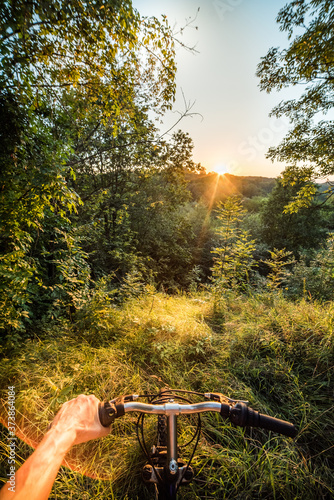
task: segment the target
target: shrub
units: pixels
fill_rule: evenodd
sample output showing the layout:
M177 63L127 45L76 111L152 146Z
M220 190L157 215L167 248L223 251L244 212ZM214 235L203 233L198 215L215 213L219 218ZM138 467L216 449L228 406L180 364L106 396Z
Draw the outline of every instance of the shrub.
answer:
M334 233L330 233L325 246L316 252L308 264L305 255L300 260L295 266L288 282L289 297L301 297L310 298L323 301L329 300L333 300L334 294Z

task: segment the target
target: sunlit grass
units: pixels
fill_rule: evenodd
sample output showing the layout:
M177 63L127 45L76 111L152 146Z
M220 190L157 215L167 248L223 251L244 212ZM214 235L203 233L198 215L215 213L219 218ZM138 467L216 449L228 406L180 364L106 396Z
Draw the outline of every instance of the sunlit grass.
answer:
M72 324L62 323L50 327L43 337L26 343L14 356L2 362L0 375L3 388L15 383L17 395L18 424L28 437L40 439L53 416L63 402L82 393L94 393L99 399L107 399L121 394L155 391L166 384L172 387L206 391L220 391L232 397L247 399L255 409L294 422L301 431L296 441L262 431L237 429L214 414L203 417L203 433L192 464L198 476L191 486L180 490L180 499L213 498L260 498L297 499L332 498L334 485L333 367L334 363L333 328L333 306L306 302L290 303L278 294L249 297L229 294L217 305L209 294L166 296L162 294L154 294L129 301L120 308L110 308L100 331L96 328L101 310L91 312L92 322L79 316ZM112 432L107 438L75 447L67 458L70 465L79 473L62 467L55 484L53 498L142 499L151 498L140 479L140 469L145 461L135 437L135 415L127 415L114 423ZM28 455L31 449L21 442L18 455L20 464ZM155 429L154 418L148 418L148 436L153 436ZM188 433L184 425L180 425L183 433ZM2 478L7 473L2 468Z

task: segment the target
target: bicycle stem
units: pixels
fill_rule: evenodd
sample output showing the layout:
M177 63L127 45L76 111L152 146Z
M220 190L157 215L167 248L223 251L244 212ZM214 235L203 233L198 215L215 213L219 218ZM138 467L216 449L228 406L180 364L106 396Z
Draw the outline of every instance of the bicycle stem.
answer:
M178 458L177 441L177 416L174 414L167 416L167 438L168 442L167 451L167 455L168 471L171 476L176 476L178 472L178 466L177 462Z

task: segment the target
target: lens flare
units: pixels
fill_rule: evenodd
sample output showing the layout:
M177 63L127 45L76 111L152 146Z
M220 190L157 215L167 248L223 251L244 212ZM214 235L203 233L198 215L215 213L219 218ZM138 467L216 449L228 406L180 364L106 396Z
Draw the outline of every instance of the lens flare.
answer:
M225 175L223 174L229 173L229 169L228 168L225 164L221 163L213 166L212 171L220 175Z

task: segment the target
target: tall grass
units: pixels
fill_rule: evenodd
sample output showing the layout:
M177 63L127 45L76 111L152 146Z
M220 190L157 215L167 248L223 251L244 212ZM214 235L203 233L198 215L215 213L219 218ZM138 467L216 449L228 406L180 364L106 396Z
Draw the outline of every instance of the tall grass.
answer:
M168 297L162 294L154 294L129 301L121 307L96 308L92 305L72 323L58 323L34 340L28 341L12 357L3 360L0 374L2 387L15 384L17 393L18 424L27 435L38 440L45 431L48 423L63 402L81 393L93 393L102 400L121 394L156 391L167 384L174 388L222 392L231 397L249 400L252 408L294 422L300 430L296 441L263 431L236 428L216 415L208 415L203 418L203 433L192 464L197 475L191 485L180 490L180 498L189 499L231 498L250 499L299 499L332 498L334 493L334 436L333 369L334 365L333 320L334 307L331 303L323 305L302 301L293 303L274 293L267 295L246 296L230 294L214 304L211 295L179 296ZM68 461L79 473L65 467L59 473L50 498L70 499L145 499L151 497L140 478L140 470L145 461L135 437L136 417L132 414L116 421L108 438L76 446L69 454ZM18 454L20 463L30 454L31 449L21 441ZM155 419L147 418L148 435L154 435ZM6 430L2 429L5 449ZM4 479L7 471L2 468L1 474Z

